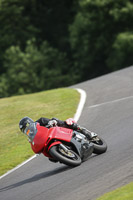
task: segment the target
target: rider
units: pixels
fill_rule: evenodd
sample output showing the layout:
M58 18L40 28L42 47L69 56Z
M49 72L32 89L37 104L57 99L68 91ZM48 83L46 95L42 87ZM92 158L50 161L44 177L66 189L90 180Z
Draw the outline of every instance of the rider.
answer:
M56 118L49 119L47 118L42 117L36 121L34 122L31 118L27 117L25 117L21 119L19 123L19 127L21 131L29 137L29 142L33 142L32 141L34 138L37 131L36 130L36 124L39 123L41 127L42 126L47 126L52 127L57 125L58 126L67 128L72 129L79 132L83 134L88 138L86 139L91 139L92 135L90 134L93 133L89 131L85 128L79 126L74 120L75 119L70 118L64 121L60 120ZM28 131L28 135L27 133Z

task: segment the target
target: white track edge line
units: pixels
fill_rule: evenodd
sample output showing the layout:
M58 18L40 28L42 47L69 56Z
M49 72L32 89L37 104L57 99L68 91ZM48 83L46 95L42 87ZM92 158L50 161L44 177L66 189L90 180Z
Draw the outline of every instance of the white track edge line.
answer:
M10 170L1 176L0 175L0 179L1 179L13 172L27 163L36 157L38 155L35 155L33 156L27 160L20 164L14 168Z
M75 115L74 116L74 120L77 122L79 119L81 114L86 100L86 96L87 96L85 91L81 89L77 88L76 89L80 94L80 101Z
M80 101L75 115L74 116L74 120L77 122L78 121L80 116L86 100L86 92L84 90L77 88L76 89L80 94ZM10 170L1 176L0 175L0 179L1 179L13 172L27 163L36 157L38 155L35 155L33 156L27 160L20 164L14 168Z

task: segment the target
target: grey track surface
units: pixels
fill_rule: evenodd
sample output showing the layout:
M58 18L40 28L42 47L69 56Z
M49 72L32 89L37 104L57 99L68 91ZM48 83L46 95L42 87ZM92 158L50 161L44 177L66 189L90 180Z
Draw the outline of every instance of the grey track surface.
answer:
M85 90L87 94L87 99L82 114L78 123L83 126L98 133L102 137L104 138L108 145L108 151L104 154L98 156L92 155L86 162L82 163L79 167L73 168L68 167L62 164L55 164L50 162L42 155L37 157L22 167L0 180L0 200L40 200L44 199L49 200L65 200L63 199L72 200L91 200L95 199L104 193L133 181L133 67L130 67L123 70L113 73L91 80L72 86L75 88L80 88Z

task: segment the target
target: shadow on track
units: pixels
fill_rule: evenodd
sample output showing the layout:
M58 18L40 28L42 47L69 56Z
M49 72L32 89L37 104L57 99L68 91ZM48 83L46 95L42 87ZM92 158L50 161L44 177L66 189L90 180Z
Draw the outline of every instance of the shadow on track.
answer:
M42 179L58 174L71 169L73 167L66 166L62 166L64 167L60 167L52 171L49 171L38 174L32 177L16 183L2 188L0 188L0 192L12 189L18 187L19 187L25 184L37 181L41 179Z

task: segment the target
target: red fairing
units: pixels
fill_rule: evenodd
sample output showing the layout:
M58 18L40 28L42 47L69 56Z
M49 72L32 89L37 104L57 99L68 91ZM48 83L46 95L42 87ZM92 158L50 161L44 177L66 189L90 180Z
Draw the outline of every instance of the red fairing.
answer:
M58 140L62 140L68 142L70 142L72 137L73 130L71 129L66 128L62 127L53 127L55 128L50 128L49 131L49 137L54 138Z
M46 127L40 126L38 123L37 125L37 130L38 130L31 144L31 147L34 152L37 153L41 152L44 147L45 142L46 143L48 136L48 129Z
M38 130L31 144L31 146L32 150L36 153L43 153L45 156L50 157L52 157L49 154L49 146L58 145L56 144L62 143L59 141L63 141L70 142L72 137L73 130L61 127L54 127L49 129L45 127L41 126L38 123L36 129Z

